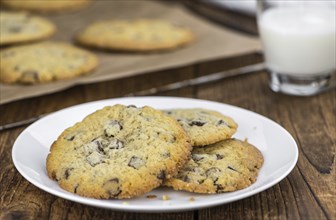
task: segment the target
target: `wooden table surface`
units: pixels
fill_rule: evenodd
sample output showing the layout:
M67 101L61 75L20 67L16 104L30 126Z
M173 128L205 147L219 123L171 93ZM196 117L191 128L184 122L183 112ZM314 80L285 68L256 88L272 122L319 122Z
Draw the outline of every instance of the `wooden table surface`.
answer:
M336 219L335 170L336 114L336 89L311 97L298 97L276 94L268 88L266 71L261 71L249 75L232 77L213 83L185 88L174 91L157 94L163 96L189 97L210 100L237 106L259 113L282 125L295 139L299 147L299 157L297 165L291 173L278 184L254 196L234 202L210 208L185 212L152 214L146 213L130 213L92 207L69 201L49 194L36 187L23 178L14 167L11 156L12 147L15 140L25 127L17 128L0 132L0 219L171 219L311 219ZM180 68L150 73L144 75L95 84L76 86L65 91L39 97L18 101L0 106L0 125L29 118L42 114L52 112L70 106L91 101L119 97L125 94L211 73L255 63L262 61L262 57L256 53L243 56L206 62Z
M15 140L25 127L0 132L0 162L1 166L0 183L1 194L0 205L0 219L103 219L107 218L120 219L300 219L335 219L335 145L336 133L335 129L336 91L331 91L312 97L294 97L274 93L267 87L267 73L263 71L248 75L233 77L213 83L157 94L163 96L190 97L215 101L234 105L248 109L263 115L279 123L291 133L299 145L299 159L297 165L287 178L269 189L251 197L228 204L210 208L186 212L159 214L131 213L115 211L87 206L62 199L45 192L36 187L23 178L14 167L11 157L11 150ZM153 87L188 78L258 62L262 59L260 55L253 54L245 56L208 62L176 69L152 73L140 76L115 81L79 86L58 93L7 104L1 106L1 124L19 120L54 111L70 106L91 101L122 96L127 93Z

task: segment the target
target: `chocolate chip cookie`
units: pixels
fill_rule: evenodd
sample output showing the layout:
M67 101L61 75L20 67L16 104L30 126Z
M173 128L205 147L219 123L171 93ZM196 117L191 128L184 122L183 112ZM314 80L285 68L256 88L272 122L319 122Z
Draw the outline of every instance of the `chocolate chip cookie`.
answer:
M1 60L0 67L0 81L4 83L15 83L30 84L39 83L72 78L81 75L85 74L93 70L98 64L98 60L96 56L84 50L65 43L55 42L47 42L43 43L40 43L22 46L11 47L11 48L0 51L0 56Z
M62 12L70 10L70 11L74 10L79 9L87 5L92 1L90 0L0 0L3 5L16 10L25 10L39 12Z
M50 37L55 31L55 27L52 23L45 19L41 17L30 15L26 13L20 12L8 12L0 11L0 45L7 45L17 43L21 43L40 40Z
M237 125L232 118L225 116L218 112L210 110L198 108L192 109L177 109L165 110L164 112L170 116L176 119L185 130L190 137L192 142L193 146L202 146L214 143L223 140L230 138L236 131Z
M174 25L164 21L145 19L140 19L136 20L112 20L97 22L90 25L76 36L77 41L84 45L105 49L133 51L154 51L172 49L191 43L194 39L194 34L188 29Z
M189 138L179 124L174 120L161 112L150 107L139 108L132 106L115 105L106 107L93 113L80 122L65 130L52 145L47 160L47 170L49 177L57 181L63 189L83 196L103 199L116 198L129 198L141 195L161 185L164 179L169 178L177 174L178 170L188 161L191 151L191 146Z
M263 157L261 153L257 148L250 144L236 139L229 139L207 146L193 149L191 159L175 177L165 181L164 185L173 187L176 190L182 190L199 193L218 193L234 191L248 187L256 181L260 169L263 163Z

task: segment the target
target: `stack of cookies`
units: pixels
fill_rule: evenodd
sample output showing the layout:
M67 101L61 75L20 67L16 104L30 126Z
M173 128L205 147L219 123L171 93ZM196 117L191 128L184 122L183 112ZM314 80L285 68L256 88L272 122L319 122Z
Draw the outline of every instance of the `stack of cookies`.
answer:
M257 148L244 141L231 138L238 126L231 118L214 111L203 109L179 109L160 111L147 106L140 108L133 106L116 105L106 107L91 114L80 122L65 130L52 145L47 160L47 171L50 178L57 181L62 188L68 191L82 196L103 199L115 198L119 199L136 197L148 192L162 185L172 187L176 190L182 190L200 193L216 193L227 192L242 189L255 182L260 168L263 163L263 157Z

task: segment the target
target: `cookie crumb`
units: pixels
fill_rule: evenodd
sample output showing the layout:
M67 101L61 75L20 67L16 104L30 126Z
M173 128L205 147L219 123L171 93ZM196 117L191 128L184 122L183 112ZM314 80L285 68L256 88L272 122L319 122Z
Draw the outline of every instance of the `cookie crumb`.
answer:
M165 195L163 195L162 198L164 201L170 200L169 196Z
M151 199L157 198L157 196L155 195L147 195L146 198Z
M245 137L244 142L248 143L248 139L249 138Z
M194 197L190 197L189 200L191 202L195 201L195 198Z
M126 202L121 203L124 205L128 205L130 203Z

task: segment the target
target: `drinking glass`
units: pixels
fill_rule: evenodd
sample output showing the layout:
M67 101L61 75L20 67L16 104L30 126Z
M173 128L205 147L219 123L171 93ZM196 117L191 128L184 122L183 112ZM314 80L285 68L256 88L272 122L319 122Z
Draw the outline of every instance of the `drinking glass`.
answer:
M336 18L335 14L336 10L336 5L335 0L257 0L257 17L259 32L263 46L266 65L269 73L269 86L274 91L293 95L304 96L313 95L334 87L336 83Z

